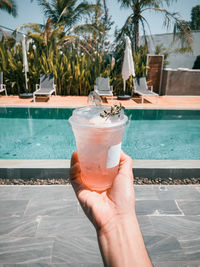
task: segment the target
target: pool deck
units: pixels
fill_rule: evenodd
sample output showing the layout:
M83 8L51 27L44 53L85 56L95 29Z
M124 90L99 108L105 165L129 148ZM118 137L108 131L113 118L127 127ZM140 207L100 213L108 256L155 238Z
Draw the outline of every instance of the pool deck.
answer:
M121 103L127 108L140 108L171 109L200 109L200 96L158 96L158 101L156 104L156 97L152 96L150 97L146 97L143 105L141 102L141 98L137 97L132 98L129 100L117 100L117 97L113 97L113 102L112 99L107 97L103 103L103 104L108 105L116 104ZM11 96L5 96L1 94L0 97L0 106L20 106L43 107L75 107L88 105L86 96L55 96L53 95L50 101L46 99L48 98L38 99L34 104L33 99L22 99L17 96L9 95Z
M59 185L25 186L27 185L10 186L2 185L0 188L0 267L12 267L16 266L39 267L65 267L69 266L74 267L103 267L102 261L99 251L96 238L96 233L93 227L83 212L70 185ZM136 203L136 212L147 249L151 259L155 267L200 267L200 237L199 233L200 225L200 185L135 185Z
M70 185L14 186L0 185L0 267L14 267L18 266L37 267L103 267L97 243L95 230L83 213ZM155 267L200 267L200 185L135 185L136 203L136 211L147 249ZM125 107L134 108L177 109L200 109L200 97L185 96L175 97L164 96L159 99L156 105L153 96L142 105L138 98L125 101L120 101ZM39 101L33 104L32 99L21 99L17 96L4 96L0 95L0 107L10 106L53 107L70 107L83 106L87 104L87 97L63 96L53 96L51 101ZM113 105L118 102L114 97ZM112 104L110 99L106 104Z

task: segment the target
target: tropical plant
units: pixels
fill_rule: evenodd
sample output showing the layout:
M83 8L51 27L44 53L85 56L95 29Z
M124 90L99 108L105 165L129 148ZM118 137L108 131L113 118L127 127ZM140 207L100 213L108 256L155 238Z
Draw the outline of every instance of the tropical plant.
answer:
M200 55L197 55L196 59L193 66L193 69L200 69Z
M58 38L60 33L58 28L51 34L47 34L46 42L43 37L45 32L40 31L37 33L28 32L28 37L34 39L34 42L29 42L28 52L27 55L29 68L28 77L29 90L33 92L35 89L35 85L39 80L40 73L53 73L57 87L57 93L61 95L88 95L89 93L94 87L95 78L99 76L110 76L110 65L106 63L104 53L82 53L78 50L80 49L78 42L75 41L71 47L64 45L61 46L62 42L65 42L65 38ZM13 41L4 39L0 43L0 70L4 72L6 82L9 95L10 94L18 94L25 91L25 82L23 70L22 49L21 43L15 46Z
M150 32L150 26L147 20L143 15L144 12L148 10L153 10L156 12L162 13L164 16L164 20L163 25L168 29L172 24L174 27L174 37L177 32L177 28L179 28L179 38L182 38L183 42L181 43L184 44L192 41L190 33L190 28L184 24L179 14L175 12L172 13L167 10L163 8L163 4L169 5L176 0L118 0L121 4L121 8L128 8L132 10L131 16L128 16L124 25L120 30L116 31L116 41L120 40L124 35L128 35L130 37L133 47L133 49L137 51L139 48L139 28L141 24L144 37L146 36L146 32L145 25L146 25Z
M14 0L0 0L0 9L3 10L4 10L10 14L14 17L18 16L17 15L17 8L16 1Z
M190 25L192 30L200 30L200 5L196 5L198 6L193 7L191 11L191 20Z
M161 45L157 45L155 48L155 55L162 55L164 56L164 60L163 67L164 68L171 63L168 61L169 54L171 53L170 50L164 47L162 43Z

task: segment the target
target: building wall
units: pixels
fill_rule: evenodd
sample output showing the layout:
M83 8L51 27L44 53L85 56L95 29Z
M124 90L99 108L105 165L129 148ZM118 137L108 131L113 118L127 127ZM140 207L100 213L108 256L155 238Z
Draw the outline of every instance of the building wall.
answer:
M179 48L181 47L180 42L181 41L174 43L176 44L172 44L173 38L173 34L161 34L153 35L152 37L148 36L149 44L149 52L152 54L156 53L155 52L155 47L158 45L163 45L163 47L169 49L171 52L168 58L166 59L171 63L166 67L169 68L175 69L180 68L187 68L191 69L192 68L197 55L200 55L200 31L194 31L192 32L193 38L193 52L191 53L183 53L185 54L178 53L174 53L175 49ZM142 42L142 36L141 38L141 44Z

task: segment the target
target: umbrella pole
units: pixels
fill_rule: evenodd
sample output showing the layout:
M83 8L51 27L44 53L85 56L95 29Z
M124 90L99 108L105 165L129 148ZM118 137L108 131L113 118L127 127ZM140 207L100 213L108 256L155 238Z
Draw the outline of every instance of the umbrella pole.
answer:
M27 76L27 72L25 70L25 82L26 92L28 95L28 89Z
M125 78L123 81L124 83L124 89L123 87L124 95L125 95L126 82Z

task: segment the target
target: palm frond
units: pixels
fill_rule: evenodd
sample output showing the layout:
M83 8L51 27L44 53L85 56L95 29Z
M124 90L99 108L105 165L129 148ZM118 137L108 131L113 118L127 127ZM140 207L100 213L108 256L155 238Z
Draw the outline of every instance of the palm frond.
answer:
M0 9L3 10L7 11L10 14L14 17L18 16L17 15L17 6L14 0L0 0Z

